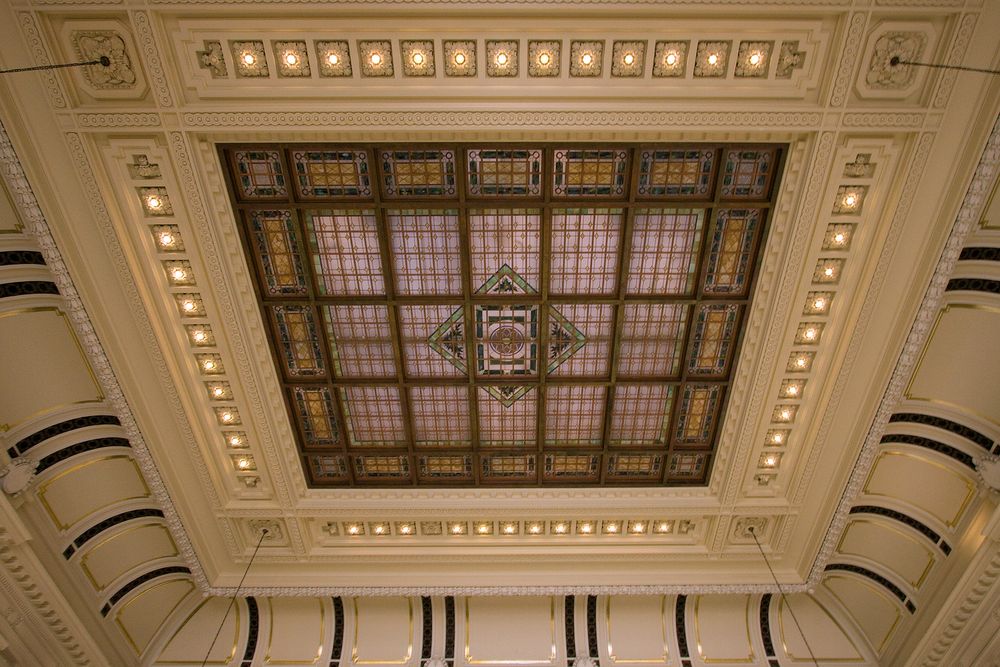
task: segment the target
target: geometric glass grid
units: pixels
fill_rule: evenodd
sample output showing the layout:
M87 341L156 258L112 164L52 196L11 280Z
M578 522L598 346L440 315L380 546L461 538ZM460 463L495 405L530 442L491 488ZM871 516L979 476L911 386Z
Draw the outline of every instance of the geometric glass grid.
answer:
M727 145L543 144L520 146L451 143L438 145L324 144L222 148L226 177L289 412L309 483L318 486L692 485L708 483L748 305L782 161L782 147Z
M306 198L368 198L371 194L371 188L367 153L363 151L305 151L293 151L292 156L299 196Z
M714 173L716 151L702 149L668 150L644 150L641 155L638 194L644 198L657 197L664 195L696 199L709 197Z

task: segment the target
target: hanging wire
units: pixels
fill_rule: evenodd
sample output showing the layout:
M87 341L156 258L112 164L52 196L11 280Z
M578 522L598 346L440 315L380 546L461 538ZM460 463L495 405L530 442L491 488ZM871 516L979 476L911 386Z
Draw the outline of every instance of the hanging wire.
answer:
M753 526L749 526L748 531L751 535L764 561L779 592L783 607L788 609L807 649L814 664L818 667L818 662L791 606L787 601L783 590L756 535L755 530Z
M96 65L107 67L111 65L111 61L109 57L102 55L99 59L87 61L49 65L44 65L28 67L0 70L0 75L5 74L33 71L53 70L55 69Z
M1000 70L970 67L964 66L927 63L905 60L897 56L892 56L889 61L890 67L896 67L900 65L908 65L932 68L983 73L994 75L1000 75Z
M228 617L228 615L234 605L241 588L264 538L265 538L269 531L264 528L253 552L250 560L232 597L224 615L221 620L212 642L209 647L201 664L201 667L205 667L207 661L214 646Z

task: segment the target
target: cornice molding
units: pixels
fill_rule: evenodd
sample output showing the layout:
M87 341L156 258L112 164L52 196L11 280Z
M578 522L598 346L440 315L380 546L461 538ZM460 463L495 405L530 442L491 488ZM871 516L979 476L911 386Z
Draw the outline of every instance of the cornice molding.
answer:
M65 302L67 313L83 348L94 369L109 402L118 417L132 447L132 452L154 497L162 509L168 527L198 586L204 590L209 584L191 542L144 440L99 338L59 251L45 217L33 192L4 125L0 121L0 164L5 182L26 225L26 229L36 240ZM71 150L84 151L78 135L70 133L67 137ZM94 188L89 188L93 205L102 209L104 205L99 196L95 199ZM117 244L116 239L105 239Z
M818 584L826 565L834 551L848 520L850 507L858 496L871 469L889 418L901 400L904 388L912 374L918 358L929 336L949 278L953 272L966 238L978 223L1000 166L1000 117L998 117L988 138L928 287L922 300L868 433L854 469L836 510L829 530L807 580L810 587ZM894 228L901 221L895 219ZM927 145L922 152L930 150Z

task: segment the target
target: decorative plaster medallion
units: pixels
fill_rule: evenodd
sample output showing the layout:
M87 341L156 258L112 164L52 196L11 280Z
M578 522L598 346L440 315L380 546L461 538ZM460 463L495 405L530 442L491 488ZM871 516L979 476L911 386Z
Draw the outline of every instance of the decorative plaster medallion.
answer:
M646 41L615 41L613 44L611 73L613 77L642 77L644 72Z
M308 56L308 52L305 41L274 41L273 46L275 60L277 64L278 75L285 78L310 77L311 71Z
M486 45L486 65L487 75L491 77L516 77L519 71L518 62L518 40L487 40Z
M771 52L773 48L773 42L767 41L745 41L740 43L734 73L735 77L750 78L767 78Z
M561 66L561 40L529 40L528 45L528 74L532 77L559 77Z
M689 43L685 41L657 41L655 47L653 69L652 73L654 77L683 77L685 73Z
M737 540L753 541L755 535L758 540L762 540L766 537L769 520L764 517L741 517L734 522L731 537Z
M316 48L319 61L320 75L324 77L352 77L352 71L349 46L348 41L316 41Z
M269 76L269 71L264 50L263 42L259 40L251 40L247 41L231 41L231 49L235 64L237 76L247 78L261 78Z
M572 41L570 56L570 75L574 77L600 77L602 73L604 41Z
M252 519L247 522L248 526L255 537L259 538L262 532L267 531L263 538L263 543L275 543L284 542L286 538L284 531L280 522L276 520L266 519Z
M434 45L432 40L402 40L400 44L403 72L407 76L435 76Z
M196 51L199 66L203 69L208 69L213 78L224 78L228 77L228 69L225 62L224 53L221 42L207 40L203 42L204 50Z
M891 31L883 34L877 39L865 80L867 86L874 89L893 90L905 89L915 81L916 69L909 65L893 65L889 62L895 57L905 60L919 60L927 44L928 38L925 32Z
M91 65L82 69L83 78L95 89L106 90L129 89L135 86L137 78L130 59L126 51L125 41L117 32L108 30L95 30L91 31L73 31L71 38L76 52L81 60L88 61L106 58L110 59L110 66Z
M475 77L477 72L476 59L476 42L472 40L451 40L443 42L445 71L446 76L465 77Z
M731 43L727 41L703 41L698 43L694 71L694 76L698 77L715 78L726 76Z
M16 495L26 490L34 480L36 470L39 464L36 460L24 457L17 457L10 462L0 473L0 478L3 491L9 495Z
M366 77L392 77L394 73L392 59L392 51L391 40L363 40L358 42L358 48L362 75Z
M798 50L799 44L799 40L793 41L784 41L781 45L775 72L775 77L781 79L791 78L793 71L802 68L804 64L805 52Z

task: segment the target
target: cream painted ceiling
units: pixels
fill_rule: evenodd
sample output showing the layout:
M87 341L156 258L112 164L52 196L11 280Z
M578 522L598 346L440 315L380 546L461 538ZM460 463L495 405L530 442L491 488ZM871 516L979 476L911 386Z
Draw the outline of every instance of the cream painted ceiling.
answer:
M137 562L192 568L193 585L219 593L234 587L263 526L270 529L247 584L259 595L385 589L404 591L749 591L770 581L747 529L755 526L781 577L794 591L817 585L827 564L887 563L910 587L892 608L921 597L925 580L941 583L940 549L848 513L864 501L918 516L957 548L969 526L986 516L973 471L954 457L913 444L934 424L890 417L917 413L955 422L996 440L998 430L991 354L966 355L982 343L968 332L994 327L992 296L975 288L925 293L939 261L957 215L977 216L987 193L961 207L997 112L997 88L985 78L887 66L888 53L982 65L997 59L998 10L994 3L941 2L928 8L831 3L718 11L693 5L546 8L494 7L493 16L461 16L430 4L368 12L303 4L282 12L198 3L73 6L55 3L6 5L0 57L5 67L110 54L116 66L5 79L0 115L99 341L83 340L84 364L58 384L59 405L109 402L135 419L122 421L135 453L91 459L78 470L55 468L25 512L52 525L42 539L60 554L76 530L110 513L94 479L121 479L126 506L153 497L167 515L126 549ZM717 449L716 470L706 487L622 489L310 489L302 472L216 148L219 143L255 145L276 142L760 142L788 144L786 163ZM1 322L5 337L72 353L75 343L55 307ZM5 387L5 449L51 424L40 394ZM823 582L847 608L872 608L847 569ZM84 573L98 590L127 575L90 553ZM122 396L94 383L87 371L105 353ZM899 636L880 613L867 640L880 652ZM993 275L993 263L975 259L957 263L956 280ZM433 76L409 69L415 47L433 56ZM538 49L558 51L556 75L539 72ZM330 70L330 48L351 58L350 76ZM456 47L477 64L474 76L454 70ZM292 73L281 61L291 48L310 73ZM498 48L518 64L516 76L496 68ZM391 76L370 66L376 49L393 64ZM979 245L996 244L996 233L988 223L976 232ZM949 276L959 248L947 246L944 265ZM683 67L667 70L666 54L683 54ZM246 70L246 50L268 69ZM584 52L600 63L598 71L582 67ZM11 368L32 357L8 352ZM750 67L749 56L759 52L767 65ZM910 547L905 562L887 562Z

